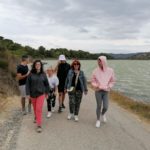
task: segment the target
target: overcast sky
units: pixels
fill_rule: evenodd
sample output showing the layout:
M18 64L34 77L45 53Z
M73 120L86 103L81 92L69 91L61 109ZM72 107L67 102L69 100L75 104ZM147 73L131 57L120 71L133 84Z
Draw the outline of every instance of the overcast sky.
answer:
M42 45L48 49L52 48L56 48L81 49L87 51L93 52L122 53L135 52L150 51L150 0L0 0L0 36L11 39L23 45L29 45L36 48Z

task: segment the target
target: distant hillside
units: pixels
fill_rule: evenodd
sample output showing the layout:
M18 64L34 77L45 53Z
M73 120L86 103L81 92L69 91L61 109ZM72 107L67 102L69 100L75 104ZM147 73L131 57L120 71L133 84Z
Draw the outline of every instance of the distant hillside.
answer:
M4 37L0 36L0 51L3 52L7 50L8 51L12 54L20 57L20 56L25 54L33 57L34 58L42 58L40 59L48 58L52 58L57 59L60 54L64 54L68 59L72 59L76 58L81 59L96 59L99 57L97 56L103 55L107 56L108 59L112 59L114 58L110 55L105 53L99 53L93 54L86 51L80 50L69 50L66 48L56 48L46 49L45 47L41 46L37 49L33 48L29 46L23 46L20 44L16 43L13 41L9 39L5 39Z
M129 58L130 59L144 60L150 60L150 52L147 52L143 53L139 53L134 55Z
M33 48L29 46L23 46L20 44L13 41L9 39L5 39L4 37L0 36L0 52L4 52L7 51L12 54L19 57L25 54L30 56L34 58L38 58L42 59L47 58L57 59L60 54L64 54L68 59L72 59L76 58L81 59L89 59L93 60L97 59L100 55L104 55L105 56L109 59L140 59L138 60L147 59L145 60L150 59L150 52L148 53L135 53L121 54L103 53L91 53L86 51L80 50L72 50L65 48L56 48L46 49L45 47L41 46L40 45L38 49ZM0 66L3 65L5 65L5 62L0 62ZM0 57L3 58L3 56Z
M138 53L129 53L127 54L109 54L113 57L115 58L113 59L128 59Z

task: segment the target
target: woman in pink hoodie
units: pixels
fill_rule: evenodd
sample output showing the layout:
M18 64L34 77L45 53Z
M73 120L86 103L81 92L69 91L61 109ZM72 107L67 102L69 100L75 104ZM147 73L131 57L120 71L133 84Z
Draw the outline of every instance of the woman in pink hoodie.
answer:
M98 66L93 72L91 80L91 84L94 90L95 90L95 94L97 105L96 113L97 115L96 127L100 127L100 115L102 115L103 121L104 122L106 122L106 116L105 114L108 109L108 93L113 86L115 81L115 78L113 69L108 67L107 64L107 60L105 56L100 56L97 61L98 61ZM102 113L101 111L101 107L103 103Z

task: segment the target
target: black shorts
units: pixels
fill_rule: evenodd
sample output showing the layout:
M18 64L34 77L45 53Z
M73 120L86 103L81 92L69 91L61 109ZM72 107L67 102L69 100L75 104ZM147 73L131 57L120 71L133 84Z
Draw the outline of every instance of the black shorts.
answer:
M58 92L61 93L59 92L64 92L64 85L60 85L59 83L58 88Z

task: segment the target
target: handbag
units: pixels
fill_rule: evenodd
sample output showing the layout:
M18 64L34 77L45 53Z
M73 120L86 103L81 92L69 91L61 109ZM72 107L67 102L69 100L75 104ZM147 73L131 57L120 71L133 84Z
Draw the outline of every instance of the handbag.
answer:
M79 71L78 73L75 80L75 86L71 86L68 90L67 88L67 92L75 92L75 90L77 83L79 75Z
M72 85L68 90L67 88L67 92L73 92L75 89L74 85L73 87Z

